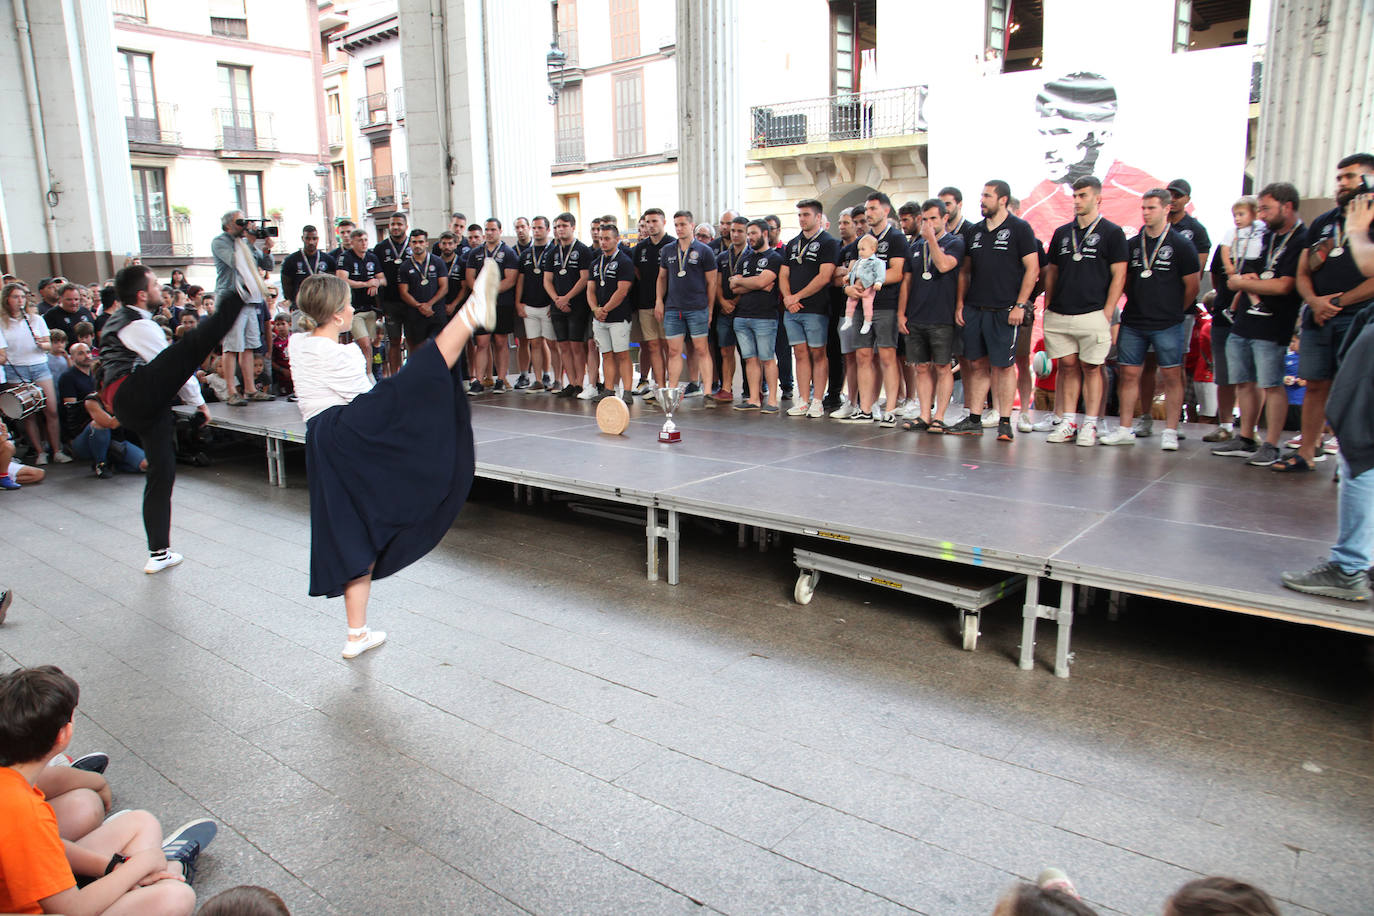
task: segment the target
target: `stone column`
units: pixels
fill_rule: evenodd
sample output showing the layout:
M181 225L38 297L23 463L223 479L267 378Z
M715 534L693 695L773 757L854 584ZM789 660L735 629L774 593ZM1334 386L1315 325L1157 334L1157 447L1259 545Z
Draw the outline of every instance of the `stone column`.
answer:
M697 223L712 222L722 210L742 207L745 142L742 126L749 113L741 109L739 82L739 0L677 0L676 64L679 128L679 206L693 211Z
M1356 152L1368 152L1374 140L1374 98L1368 90L1374 83L1374 0L1275 0L1271 14L1263 65L1256 171L1257 187L1273 181L1293 181L1303 198L1327 200L1331 197L1336 163L1344 156Z

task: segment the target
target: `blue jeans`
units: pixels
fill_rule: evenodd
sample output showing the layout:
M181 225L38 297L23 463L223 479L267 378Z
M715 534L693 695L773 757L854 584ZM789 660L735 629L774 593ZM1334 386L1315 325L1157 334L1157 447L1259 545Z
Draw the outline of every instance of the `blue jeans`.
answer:
M1352 477L1348 462L1341 456L1338 502L1339 529L1337 541L1330 550L1330 562L1349 574L1369 569L1374 563L1374 474L1374 470L1367 471L1357 477Z
M1167 328L1154 330L1138 330L1122 323L1119 329L1117 347L1118 363L1123 366L1139 366L1144 363L1147 350L1153 348L1159 368L1170 368L1182 365L1185 348L1184 324L1180 323Z
M666 307L663 322L664 334L666 338L681 338L689 334L693 338L700 338L708 336L709 330L709 319L706 309L694 310L688 310Z
M734 321L734 328L738 346L739 355L742 360L757 359L764 362L776 359L776 339L779 322L775 319L767 318L744 318L736 317Z
M126 441L112 441L111 430L98 427L93 423L89 423L71 442L71 449L74 457L99 463L113 463L119 470L127 472L139 472L141 463L145 460L145 454L138 446Z

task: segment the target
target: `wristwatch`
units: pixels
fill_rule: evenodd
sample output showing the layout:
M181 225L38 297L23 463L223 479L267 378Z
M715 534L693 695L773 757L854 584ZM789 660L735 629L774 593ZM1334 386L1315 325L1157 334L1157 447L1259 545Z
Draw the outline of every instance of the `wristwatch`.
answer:
M128 858L118 853L114 853L105 871L104 875L109 875L114 871L116 867L127 861Z
M1338 308L1341 307L1341 298L1343 294L1338 294L1330 298L1330 304L1333 306Z
M1023 302L1017 302L1012 308L1026 309L1028 304Z

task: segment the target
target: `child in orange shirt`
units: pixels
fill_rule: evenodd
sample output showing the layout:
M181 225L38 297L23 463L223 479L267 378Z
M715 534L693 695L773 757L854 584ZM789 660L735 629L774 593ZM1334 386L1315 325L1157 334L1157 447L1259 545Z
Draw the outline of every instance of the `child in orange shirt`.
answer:
M0 676L0 913L140 914L149 913L191 914L196 898L188 883L201 846L213 835L213 822L199 821L186 825L164 849L160 839L161 827L150 813L133 810L106 822L76 842L62 840L54 811L35 784L51 758L65 750L71 739L79 689L73 680L53 665L15 670ZM75 873L97 878L85 887L77 889Z

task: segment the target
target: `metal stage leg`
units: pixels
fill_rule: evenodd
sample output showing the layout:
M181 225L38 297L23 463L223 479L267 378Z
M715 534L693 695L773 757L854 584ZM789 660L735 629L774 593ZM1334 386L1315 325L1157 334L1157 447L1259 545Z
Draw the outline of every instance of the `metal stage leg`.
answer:
M284 439L276 439L277 482L279 487L284 488L287 486L285 462L285 445L286 443Z
M742 523L739 523L738 528L738 548L742 549L746 547L748 540L748 527Z
M279 486L277 462L274 445L274 439L269 436L265 440L265 452L269 485L275 486Z
M668 584L675 586L679 583L680 537L679 519L677 510L668 509L668 525L666 536L668 543Z
M648 581L657 581L659 577L658 546L659 529L658 524L657 509L650 505L646 510L647 575Z
M1061 594L1059 607L1042 605L1039 600L1039 577L1027 576L1026 600L1023 610L1023 630L1019 666L1023 670L1034 669L1035 632L1037 620L1041 618L1054 621L1058 624L1054 673L1057 677L1066 678L1070 676L1069 667L1073 659L1070 646L1075 590L1074 586L1068 583L1060 583Z
M1034 666L1034 651L1036 622L1038 618L1039 598L1039 577L1035 575L1028 575L1023 610L1023 630L1019 663L1019 668L1023 670L1032 670Z

